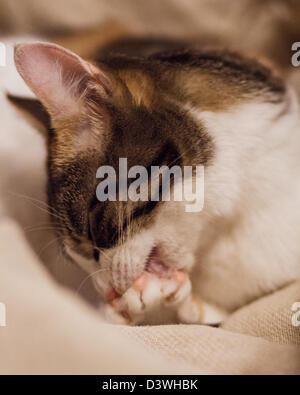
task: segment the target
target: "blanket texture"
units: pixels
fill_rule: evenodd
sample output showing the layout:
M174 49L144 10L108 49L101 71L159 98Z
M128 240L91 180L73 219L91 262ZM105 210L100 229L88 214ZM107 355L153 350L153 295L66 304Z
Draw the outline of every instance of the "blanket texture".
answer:
M290 303L296 298L300 299L300 283L277 292L266 300L257 302L265 306L249 306L234 314L224 326L229 326L231 330L217 329L195 325L191 326L182 325L149 327L132 327L114 326L101 323L96 312L83 303L78 297L54 283L28 245L18 225L11 220L2 218L0 225L0 248L1 254L0 277L0 300L7 306L7 327L0 327L0 373L50 373L65 374L69 373L114 374L150 373L245 374L300 374L300 347L292 344L299 343L299 328L295 330L292 337L291 310ZM281 304L282 310L274 313L274 307L278 307L278 298L287 302ZM282 343L290 343L289 345L277 344L278 339ZM263 320L261 315L264 310L266 316ZM282 321L284 325L279 325L277 321ZM245 320L248 311L249 320Z

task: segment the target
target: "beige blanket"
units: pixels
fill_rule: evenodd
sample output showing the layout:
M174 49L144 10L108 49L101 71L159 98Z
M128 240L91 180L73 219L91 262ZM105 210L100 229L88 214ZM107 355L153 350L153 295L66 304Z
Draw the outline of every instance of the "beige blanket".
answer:
M0 373L112 373L181 373L240 374L245 373L300 374L300 328L297 324L292 306L300 300L300 282L292 284L235 312L218 329L200 326L119 327L102 324L96 311L80 298L76 291L85 277L80 270L70 266L61 258L49 226L45 201L45 145L37 124L13 107L5 98L6 73L0 69L0 302L6 306L6 327L0 327ZM18 1L0 0L0 29L5 33L40 33L84 29L111 19L121 20L135 31L151 33L166 33L186 37L215 35L218 42L220 36L234 47L242 47L246 50L269 54L276 61L277 54L270 40L274 40L284 51L288 46L274 27L293 23L286 5L293 1L262 2L254 0L228 1L226 6L215 0L171 0L146 2L139 0L72 0L44 2L37 0L22 0ZM81 291L93 302L90 285L87 281ZM295 69L290 77L295 85L300 82L299 73ZM242 18L246 11L250 17ZM218 26L217 34L213 31Z
M156 373L263 374L300 374L300 329L292 326L292 314L291 307L295 300L300 300L300 284L295 284L235 313L224 325L225 330L195 326L120 327L102 324L95 311L86 306L78 297L60 287L51 280L27 244L18 226L10 220L2 219L0 223L0 301L6 304L7 318L6 327L0 327L0 373L56 373L109 374Z

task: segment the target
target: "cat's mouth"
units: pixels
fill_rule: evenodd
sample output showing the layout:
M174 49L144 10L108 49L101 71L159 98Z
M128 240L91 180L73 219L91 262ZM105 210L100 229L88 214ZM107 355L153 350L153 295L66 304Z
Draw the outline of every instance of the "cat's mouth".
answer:
M144 280L149 277L154 276L159 279L164 280L174 279L174 275L178 272L178 267L173 260L168 257L161 245L153 245L145 260L142 271L140 271L138 276L130 278L127 284L126 288L121 289L117 286L118 284L113 282L113 277L109 279L101 276L94 276L93 279L96 288L107 302L112 303L115 299L119 299L126 291L132 287L136 287L141 288ZM127 275L125 273L119 275Z
M161 253L160 247L156 246L154 247L153 247L146 261L145 270L147 272L155 275L160 278L171 278L176 270L175 268L168 265L167 266L166 260L163 256L162 251Z
M168 265L167 260L162 251L161 247L155 245L151 250L146 260L145 264L144 273L148 273L157 277L161 279L172 279L177 269L173 264L172 266ZM110 303L122 296L116 289L112 287L108 294L106 296L106 300ZM142 273L136 280L135 278L134 284L136 285L143 276Z

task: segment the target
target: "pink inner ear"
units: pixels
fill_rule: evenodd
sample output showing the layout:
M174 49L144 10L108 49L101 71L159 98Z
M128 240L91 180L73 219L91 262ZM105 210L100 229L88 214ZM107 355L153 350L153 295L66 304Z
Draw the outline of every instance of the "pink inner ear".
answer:
M35 43L33 44L27 44L16 46L15 51L15 64L21 76L38 98L42 101L52 114L57 116L66 112L69 113L78 110L76 106L80 92L80 84L85 77L88 81L98 69L82 59L78 56L63 48L53 44L41 43Z

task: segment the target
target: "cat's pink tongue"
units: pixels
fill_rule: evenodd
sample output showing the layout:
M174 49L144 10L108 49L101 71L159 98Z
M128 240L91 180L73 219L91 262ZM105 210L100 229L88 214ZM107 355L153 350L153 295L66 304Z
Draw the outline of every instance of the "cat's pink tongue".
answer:
M154 247L149 256L146 266L146 272L153 274L160 278L170 278L174 275L175 269L170 267L166 265L159 252L159 249L156 247Z
M154 276L162 280L171 280L175 282L179 287L184 283L186 279L186 275L181 271L177 270L174 266L168 266L162 258L161 252L157 246L152 249L150 253L146 263L145 272L134 280L133 287L137 290L141 291L146 288L149 280L149 276ZM121 297L121 296L116 290L111 287L106 293L106 300L110 303L112 303Z

